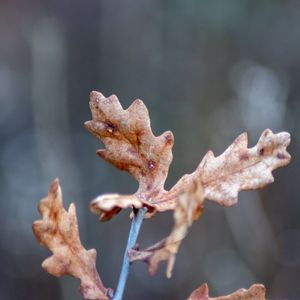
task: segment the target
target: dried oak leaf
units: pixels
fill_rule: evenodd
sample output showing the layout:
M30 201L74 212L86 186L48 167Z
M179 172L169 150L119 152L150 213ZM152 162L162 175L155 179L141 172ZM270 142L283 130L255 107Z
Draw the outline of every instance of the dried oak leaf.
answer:
M216 158L211 150L204 157L195 172L182 177L170 191L164 190L164 185L172 158L172 148L174 140L172 133L168 131L156 138L151 131L148 111L141 100L135 100L128 109L124 110L117 97L113 95L107 98L98 92L92 92L90 96L90 107L92 114L92 120L85 123L86 128L97 137L103 141L105 148L97 151L100 156L118 168L127 171L134 176L139 183L139 190L133 195L106 194L98 197L90 204L92 212L99 213L101 221L108 220L123 208L139 208L144 206L148 208L149 217L157 211L173 210L176 204L179 195L191 189L193 180L203 187L204 198L214 201L225 206L230 206L236 204L239 191L260 188L274 181L272 170L287 165L290 160L290 156L286 149L290 142L290 135L286 132L275 134L268 128L263 132L256 146L247 149L248 138L246 133L241 134L225 152Z
M53 255L42 262L42 266L49 274L59 277L65 275L71 275L81 280L80 290L85 299L94 299L109 300L108 295L112 295L112 290L104 288L103 284L96 270L96 249L86 250L82 245L80 240L75 206L72 202L67 212L63 207L61 189L57 178L52 183L49 188L48 196L41 200L38 208L43 220L38 220L33 223L33 231L39 243L52 251Z
M291 158L290 154L285 150L290 143L290 134L286 132L281 132L275 135L270 129L266 129L262 134L257 144L251 148L247 148L248 140L246 133L241 134L225 152L216 158L211 150L208 152L203 159L194 173L183 176L173 188L170 193L183 189L192 180L200 181L203 187L205 199L212 200L223 206L231 206L237 203L238 199L238 191L258 189L274 181L272 171L279 167L283 167L289 163Z
M245 289L243 288L238 290L231 294L226 296L214 297L209 297L209 290L207 284L202 284L199 288L192 292L188 299L189 300L265 300L265 289L264 285L260 284L253 284L249 289Z
M198 215L202 211L204 199L212 200L221 205L230 206L236 204L239 191L260 188L273 181L272 170L289 164L290 156L286 149L290 142L290 135L285 132L274 134L269 128L263 132L257 144L251 148L247 148L248 140L246 132L240 135L224 153L216 157L210 150L205 156L193 174L184 175L170 191L164 190L164 185L172 158L173 134L168 131L158 137L154 136L151 130L149 115L147 109L141 100L135 100L129 108L124 111L117 97L113 95L107 98L98 92L92 92L90 98L90 107L92 114L92 120L85 123L86 128L104 143L105 148L97 151L100 156L120 169L128 171L139 183L139 190L134 195L107 194L97 197L91 204L92 212L99 213L101 220L105 221L110 219L123 208L136 208L147 207L149 217L157 211L174 210L174 227L170 235L165 239L143 251L132 250L130 253L131 261L144 260L149 264L149 270L151 274L155 272L160 261L168 260L167 276L170 276L175 260L176 253L192 222L191 215Z
M155 273L160 261L168 260L167 277L170 277L175 260L176 253L181 242L186 235L193 220L190 215L197 212L198 207L203 207L204 198L215 201L222 205L227 206L234 205L237 201L238 192L241 190L253 189L261 187L273 181L273 177L271 171L277 167L282 166L288 163L290 159L290 155L286 152L286 148L290 141L289 134L285 133L273 134L270 130L266 130L262 135L254 148L247 149L247 135L243 134L235 140L233 144L221 155L215 158L211 151L206 155L195 172L191 174L183 176L168 194L168 201L176 201L174 213L174 227L170 235L165 239L152 246L140 251L133 249L129 254L131 261L141 260L145 262L149 265L149 272L151 275Z
M175 261L177 252L182 241L186 236L189 228L195 220L199 218L203 210L203 191L201 185L194 183L193 188L186 192L179 195L176 206L174 210L174 226L169 236L163 240L148 248L142 251L137 251L137 249L133 249L129 251L129 257L131 262L139 260L145 261L149 266L149 272L152 276L156 271L160 262L166 260L167 260L167 265L166 276L170 279Z
M166 192L164 189L164 185L168 172L169 166L172 160L172 148L174 140L172 132L168 131L157 137L153 135L150 125L149 113L144 103L140 100L135 100L128 109L124 110L121 105L117 97L113 95L107 98L98 92L92 92L90 96L90 107L92 114L92 120L85 122L85 128L104 142L105 149L99 149L96 153L119 169L128 171L139 183L139 188L135 195L125 196L116 194L110 195L103 195L95 200L91 205L92 211L100 213L100 220L108 220L121 209L129 206L137 208L144 206L148 207L149 214L155 210L160 210L160 204L155 204L155 199L161 199Z

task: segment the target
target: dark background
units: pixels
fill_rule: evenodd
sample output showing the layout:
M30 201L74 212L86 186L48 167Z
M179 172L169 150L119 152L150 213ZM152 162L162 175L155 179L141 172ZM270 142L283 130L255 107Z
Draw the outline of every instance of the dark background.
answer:
M275 183L260 191L241 193L238 205L226 209L208 202L203 217L193 226L179 251L172 279L165 279L165 265L161 266L155 277L148 277L146 265L138 263L132 267L124 299L184 299L201 283L208 282L213 297L259 282L266 284L268 299L300 299L300 203L299 199L300 95L300 1L252 0L245 1L113 0L106 1L86 0L39 1L35 0L0 0L0 221L0 299L54 299L58 300L81 299L78 280L68 278L56 279L43 271L39 265L51 253L37 244L31 230L31 223L39 217L36 207L40 199L46 195L49 184L56 177L60 177L65 206L74 201L77 207L81 238L86 248L95 247L98 252L97 267L106 286L115 288L130 224L128 217L130 211L124 211L108 223L101 223L88 210L89 201L99 194L110 192L133 193L138 185L128 174L119 171L96 156L94 151L102 145L84 129L83 122L90 119L88 100L90 90L99 90L105 95L116 94L126 109L135 98L142 98L150 112L153 130L156 135L170 129L175 134L174 158L167 184L168 189L185 173L193 171L207 150L211 149L219 156L241 132L248 131L250 146L254 145L264 129L268 127L275 131L289 131L292 135L292 143L289 150L293 157L292 163L286 168L275 171ZM146 247L166 236L172 228L172 213L163 213L144 223L139 240L141 247Z

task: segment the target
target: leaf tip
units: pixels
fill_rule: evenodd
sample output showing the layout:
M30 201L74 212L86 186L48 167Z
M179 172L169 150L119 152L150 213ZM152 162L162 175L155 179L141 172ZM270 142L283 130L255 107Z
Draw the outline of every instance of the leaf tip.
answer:
M92 127L93 122L91 121L86 121L84 122L84 126L89 132Z
M97 91L91 91L90 94L90 101L93 102L98 102L97 100L101 99L99 98L104 98L104 95L101 93Z
M235 142L237 142L241 144L245 147L247 147L248 143L248 136L247 132L245 132L241 133L236 139Z
M108 160L108 151L105 149L98 149L97 151L96 149L96 154L100 157L105 160Z
M172 147L174 143L174 136L172 132L171 131L167 131L163 133L162 136L165 140L165 145Z
M74 203L72 203L69 205L68 212L69 214L73 216L76 216L76 207Z
M148 117L148 115L149 113L147 108L143 101L140 99L135 99L130 106L129 106L127 110L130 111L139 112L139 113L143 112L144 114L146 113Z
M200 163L198 167L198 170L201 170L203 168L212 161L215 157L215 156L212 150L209 150L205 155Z
M97 254L97 253L96 249L92 248L93 249L90 249L87 251L89 256L90 256L93 261L96 262Z
M48 195L52 195L55 196L56 194L60 192L60 185L59 178L55 178L50 185L48 193L50 194Z
M191 295L189 296L188 300L209 300L209 289L207 283L205 283L200 286L200 287L193 291Z

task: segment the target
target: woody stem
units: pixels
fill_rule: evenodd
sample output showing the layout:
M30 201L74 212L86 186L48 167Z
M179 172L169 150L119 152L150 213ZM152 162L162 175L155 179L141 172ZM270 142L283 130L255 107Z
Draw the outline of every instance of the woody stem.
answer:
M130 250L135 246L140 229L146 212L148 208L142 208L137 211L134 215L132 221L130 230L124 255L123 260L122 266L116 291L113 300L122 300L123 295L128 276L129 272L130 263L128 253L129 249Z

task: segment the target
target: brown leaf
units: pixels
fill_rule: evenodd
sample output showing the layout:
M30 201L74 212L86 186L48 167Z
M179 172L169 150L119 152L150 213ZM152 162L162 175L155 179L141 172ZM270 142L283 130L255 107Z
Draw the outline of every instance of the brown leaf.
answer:
M87 299L94 299L109 300L107 294L111 294L112 290L104 288L103 284L96 270L96 249L87 250L82 246L79 235L75 204L71 203L67 212L63 207L61 190L58 179L51 183L47 198L42 199L39 205L39 211L42 216L42 220L38 220L33 223L33 231L39 243L52 251L53 255L42 262L42 267L49 273L58 277L65 275L71 275L81 280L80 290L83 296Z
M93 120L85 123L86 128L96 136L103 141L106 149L96 151L100 156L120 169L125 170L132 174L139 183L139 188L135 195L122 195L116 194L99 196L91 204L92 211L100 214L100 220L108 220L123 208L139 208L145 205L148 209L148 217L159 211L174 210L179 195L191 189L193 180L203 187L204 198L214 201L225 206L230 206L236 204L239 191L260 188L273 181L272 170L287 165L290 160L290 156L286 149L290 142L290 135L285 132L274 134L268 129L263 132L256 146L247 149L248 138L246 133L241 134L224 153L217 157L210 150L205 156L194 173L183 176L169 192L164 189L164 185L172 158L173 134L168 131L158 137L154 136L151 130L148 112L145 106L141 100L135 100L128 109L124 110L115 95L105 98L100 92L91 92L90 105Z
M139 200L136 195L132 195L110 194L104 194L99 196L92 201L90 205L90 208L93 213L99 213L101 221L106 221L110 219L122 209L127 208L133 208L138 209L144 206L148 207L147 213L147 217L151 216L154 211L154 207L149 204L149 203L145 201ZM98 204L101 203L101 205Z
M262 134L256 146L247 149L248 139L246 133L241 134L225 152L216 158L210 150L205 156L194 173L183 176L170 192L171 193L183 189L192 180L201 181L204 192L204 198L214 201L223 206L231 206L237 203L238 199L238 192L244 190L251 190L261 188L274 181L272 171L279 167L283 167L289 163L291 158L286 149L290 142L290 135L286 132L275 134L267 128Z
M188 299L189 300L210 300L211 298L209 296L209 289L207 283L203 284L198 288L192 292Z
M136 195L140 200L146 200L150 204L152 200L165 192L164 185L172 158L173 135L169 130L156 138L151 131L149 115L147 108L141 100L135 100L128 109L124 110L121 105L118 99L115 95L105 98L100 92L92 92L90 96L90 107L92 114L92 120L84 123L86 128L104 143L105 149L98 150L97 154L118 168L129 172L139 183L139 188ZM112 213L102 210L102 219L108 219L106 212L109 216ZM99 200L99 209L100 211L103 203ZM111 196L109 201L115 201ZM116 198L121 198L118 194Z
M166 273L167 277L171 277L173 268L178 250L181 243L187 234L189 228L195 220L199 218L203 210L203 193L201 185L194 184L191 189L179 196L178 198L176 207L174 211L174 226L172 231L168 237L154 245L142 251L133 250L129 251L130 262L141 260L149 264L149 272L152 276L156 271L160 262L166 260L168 261Z
M253 284L248 290L242 288L231 294L226 296L214 297L213 298L209 297L209 290L207 284L202 284L199 288L192 292L193 293L189 296L188 300L265 300L265 288L263 285L259 284Z
M205 156L194 173L183 176L174 187L159 200L155 204L162 208L165 202L169 207L173 206L179 194L189 189L192 182L196 182L203 187L204 198L214 201L223 206L231 206L237 203L238 199L238 192L244 190L256 189L261 188L274 181L272 171L277 168L288 164L291 158L286 149L290 142L290 135L286 132L275 134L267 128L262 134L256 146L249 149L247 147L247 134L240 135L228 149L224 153L216 158L210 150Z
M171 277L171 272L175 259L178 248L182 240L186 235L192 219L188 215L197 210L200 203L202 207L204 197L225 206L234 205L237 201L238 191L259 188L273 181L272 170L278 167L286 165L290 159L290 155L285 151L290 141L289 133L273 134L270 130L266 130L262 135L255 147L247 149L247 136L243 134L235 140L233 144L221 155L215 158L211 151L204 158L195 172L189 175L183 176L175 186L166 194L162 201L169 203L177 200L174 213L174 228L170 235L164 240L142 251L131 250L130 255L132 261L142 260L149 264L149 273L154 274L160 261L168 259L167 277ZM201 198L199 191L195 197L193 186L201 187Z

